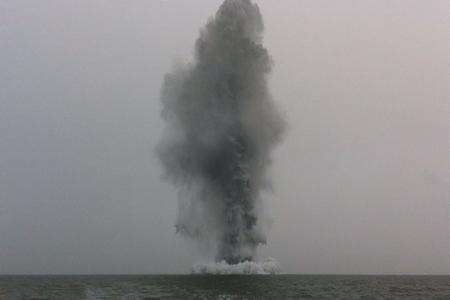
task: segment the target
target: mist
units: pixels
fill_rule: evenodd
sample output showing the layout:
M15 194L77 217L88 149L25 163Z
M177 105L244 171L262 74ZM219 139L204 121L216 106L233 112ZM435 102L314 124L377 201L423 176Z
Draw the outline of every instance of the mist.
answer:
M273 188L266 207L273 222L266 235L267 244L261 247L261 255L276 257L285 272L306 273L449 273L450 167L450 103L450 79L448 73L449 34L448 1L338 1L270 1L257 1L265 26L263 43L274 61L267 85L288 126L283 142L273 152L270 170ZM165 75L177 60L182 65L191 61L200 29L218 9L222 1L136 1L125 3L80 1L69 3L47 0L36 3L18 0L1 2L0 60L0 273L155 273L184 272L200 258L173 227L178 215L178 192L160 177L164 171L154 151L167 124L161 119L160 89Z

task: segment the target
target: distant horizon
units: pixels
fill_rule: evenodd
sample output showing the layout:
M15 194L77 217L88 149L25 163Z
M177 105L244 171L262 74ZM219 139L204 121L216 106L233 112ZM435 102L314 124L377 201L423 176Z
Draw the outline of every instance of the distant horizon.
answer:
M391 274L387 273L381 274L343 274L323 273L319 274L309 273L290 273L268 274L201 274L179 273L141 273L119 274L121 273L113 274L100 273L84 274L64 274L59 274L0 274L0 278L2 276L282 276L286 275L303 276L439 276L446 277L450 276L450 274Z

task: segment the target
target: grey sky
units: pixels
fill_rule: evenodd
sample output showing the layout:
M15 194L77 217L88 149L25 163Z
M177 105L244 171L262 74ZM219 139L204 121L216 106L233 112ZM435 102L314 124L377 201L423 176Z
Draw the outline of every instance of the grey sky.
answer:
M262 255L276 257L287 272L316 273L450 273L450 4L446 1L392 0L340 1L260 0L259 4L266 22L265 43L276 63L271 81L271 91L288 118L289 132L274 158L275 194L270 204L273 221L268 246L262 249ZM161 171L153 151L163 128L158 97L162 78L176 60L189 61L199 29L216 10L221 1L212 0L60 1L0 0L0 273L150 273L186 271L197 258L186 242L174 235L173 225L176 214L176 192L159 178Z

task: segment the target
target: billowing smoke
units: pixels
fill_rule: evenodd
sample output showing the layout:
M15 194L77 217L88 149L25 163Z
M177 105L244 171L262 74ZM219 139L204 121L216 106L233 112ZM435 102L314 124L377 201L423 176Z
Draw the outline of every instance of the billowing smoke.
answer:
M267 88L267 76L271 69L272 62L267 51L262 45L263 21L258 7L249 0L225 0L216 14L201 31L195 46L195 59L193 63L184 67L179 66L170 74L166 75L161 94L163 107L162 116L168 126L157 152L164 167L166 176L178 189L180 198L178 219L176 225L177 233L195 240L208 242L216 247L216 260L232 264L254 260L257 246L266 242L259 217L262 192L270 190L270 181L267 175L271 152L281 138L285 124L274 104Z

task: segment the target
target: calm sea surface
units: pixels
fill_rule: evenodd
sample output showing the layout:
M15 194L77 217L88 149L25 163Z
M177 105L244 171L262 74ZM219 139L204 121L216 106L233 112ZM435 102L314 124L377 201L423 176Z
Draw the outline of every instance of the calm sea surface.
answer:
M287 275L224 275L220 276L204 275L157 275L142 276L0 276L0 299L450 299L450 276L369 276Z

